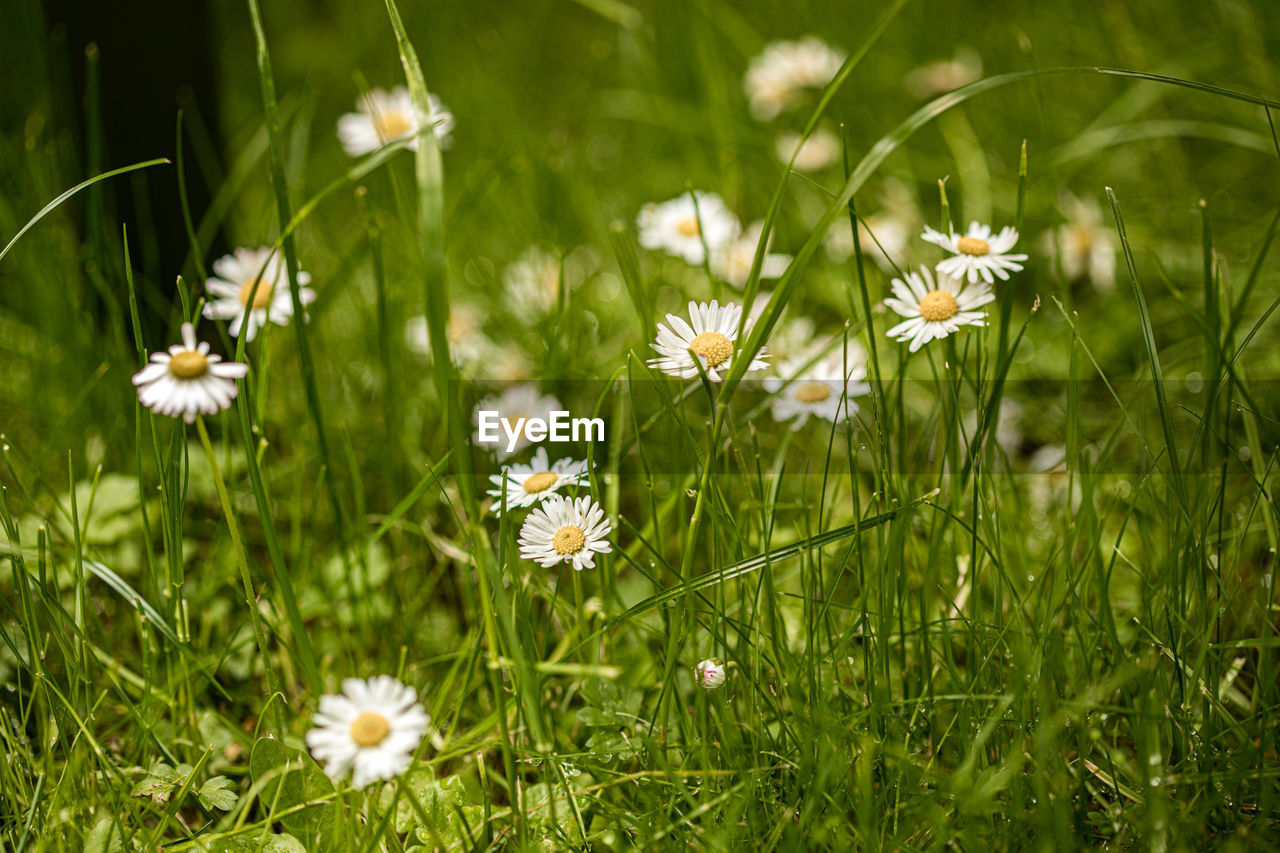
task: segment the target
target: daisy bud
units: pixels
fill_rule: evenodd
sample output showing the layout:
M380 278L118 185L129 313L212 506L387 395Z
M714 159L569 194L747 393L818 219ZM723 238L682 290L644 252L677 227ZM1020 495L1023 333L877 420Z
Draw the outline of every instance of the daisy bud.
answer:
M727 678L727 672L723 665L711 659L706 659L697 664L695 668L695 680L698 685L709 691L718 689L724 684Z

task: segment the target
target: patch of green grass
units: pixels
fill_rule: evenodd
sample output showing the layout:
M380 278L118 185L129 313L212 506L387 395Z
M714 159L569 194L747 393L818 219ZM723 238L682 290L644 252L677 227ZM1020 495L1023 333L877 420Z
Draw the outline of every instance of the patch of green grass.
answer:
M251 1L214 10L220 102L187 105L175 139L156 140L168 163L113 163L92 98L69 116L65 57L35 8L15 10L4 47L20 97L0 109L0 699L0 848L17 850L826 849L1276 848L1279 844L1275 571L1277 567L1275 270L1273 17L1265 6L1173 3L1150 20L1121 5L990 3L962 15L946 3L836 4L623 3L310 5ZM548 447L592 464L582 486L608 513L611 549L584 573L522 559L517 539L529 510L500 507L485 494L503 458L471 440L473 406L517 382L533 382L575 414L606 419L606 440ZM189 425L142 407L128 378L199 315L218 240L276 249L293 282L306 270L318 299L248 342L202 320L201 339L251 368L234 405ZM945 256L919 233L972 220L1019 227L1025 269L995 284L988 320L912 351L889 338L891 280ZM322 695L382 673L410 686L433 722L404 775L359 790L325 775L305 746ZM718 193L743 224L759 220L772 242L749 247L740 278L639 245L638 211L694 189ZM866 361L851 420L775 421L779 390L746 367L761 347L781 373L797 336ZM666 377L646 364L659 321L710 298L756 304L722 376ZM741 78L768 43L813 32L849 57L838 73L766 122L752 116ZM429 133L350 159L333 128L367 90L401 84L421 109L437 94L457 118L447 151ZM181 270L153 270L155 229L112 213L156 169L177 170L182 193L154 215L183 221L189 257ZM920 94L922 66L973 50L983 69L956 92ZM815 171L776 149L782 133L831 135L838 155ZM538 309L513 281L526 262L545 274ZM708 658L727 666L725 686L702 690L694 666ZM226 137L210 138L201 111L220 114Z

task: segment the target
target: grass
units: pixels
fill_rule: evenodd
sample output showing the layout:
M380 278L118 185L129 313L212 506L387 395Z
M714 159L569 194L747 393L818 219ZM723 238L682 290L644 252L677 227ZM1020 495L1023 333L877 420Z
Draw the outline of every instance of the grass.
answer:
M0 850L376 851L522 849L1273 849L1280 845L1275 576L1277 570L1275 240L1274 19L1263 6L1174 3L1148 23L1117 6L1025 9L996 2L975 18L927 1L846 10L837 4L551 2L535 8L334 4L323 16L305 4L248 2L215 10L219 103L186 102L175 135L139 164L113 162L98 107L113 56L90 52L85 105L74 105L65 49L34 8L14 11L6 71L25 98L0 107L0 591ZM588 488L612 518L611 551L583 574L519 558L521 511L496 512L485 492L500 460L469 441L471 407L516 380L537 382L576 415L606 418L606 441L549 450L593 461ZM205 320L201 338L252 368L232 409L187 425L141 407L128 377L200 312L207 266L228 246L266 244L311 278L317 301L249 343ZM1026 269L997 286L990 321L911 352L886 337L890 278L941 257L919 230L976 218L1019 227ZM321 695L384 672L413 687L434 723L405 776L361 790L327 778L303 744ZM717 192L793 259L779 279L766 279L763 240L740 287L636 243L638 208L695 189ZM843 336L867 350L868 389L852 422L779 423L746 354L779 351L800 317L835 346ZM658 320L712 296L761 307L723 382L670 380L645 365ZM850 57L829 85L769 124L752 120L741 91L741 73L768 41L812 31ZM459 119L447 152L428 134L351 160L335 142L334 123L363 90L400 83L420 105L437 92ZM923 101L903 88L904 74L962 44L982 54L983 79ZM548 250L558 272L555 296L540 315L521 309L503 277L530 244ZM836 133L844 156L817 172L794 171L772 151L780 130ZM1115 277L1072 270L1064 227L1091 217ZM182 222L184 268L160 270L157 217ZM724 688L701 690L692 670L705 657L728 664ZM156 170L173 171L179 192L147 212ZM404 333L418 314L430 334L426 351ZM912 238L895 249L885 219L905 222ZM832 249L829 230L852 238L853 252Z

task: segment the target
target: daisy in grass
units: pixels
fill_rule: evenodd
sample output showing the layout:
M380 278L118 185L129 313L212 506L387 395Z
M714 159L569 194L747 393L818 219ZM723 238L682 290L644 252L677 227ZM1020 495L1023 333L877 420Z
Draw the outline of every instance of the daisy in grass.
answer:
M798 102L804 90L823 87L832 80L844 62L845 54L831 47L816 37L809 36L795 41L781 41L770 43L761 54L751 61L744 78L744 87L753 116L759 121L769 121Z
M588 247L579 247L565 254L532 245L504 269L503 285L513 313L519 316L546 316L558 308L562 289L567 300L576 287L582 284L599 268L600 260L598 253Z
M799 431L812 415L834 423L850 419L858 407L851 398L869 393L871 387L865 382L866 372L859 347L851 343L846 349L844 355L837 351L808 366L805 361L790 362L780 366L781 378L771 377L763 382L765 390L777 394L771 405L774 420L779 422L794 420L792 428Z
M348 156L356 157L373 151L392 141L408 136L413 136L406 146L416 150L418 142L419 114L414 108L411 95L405 86L397 86L389 93L379 88L371 90L368 95L357 99L357 112L344 114L339 120L337 134ZM454 116L434 94L429 94L430 124L441 148L448 148L451 142L450 133L454 125Z
M248 375L248 364L222 361L220 356L209 352L210 344L197 341L194 328L189 322L181 326L182 344L170 347L168 351L153 353L149 364L132 377L133 384L137 387L140 403L158 414L175 417L181 416L188 424L193 423L197 414L214 414L229 407L238 393L234 380Z
M601 507L590 496L573 499L557 495L549 498L530 512L521 529L518 540L521 556L548 568L563 563L570 563L576 571L594 567L595 554L609 552L612 548L607 538L612 528Z
M694 191L661 203L649 203L642 208L637 218L640 245L646 249L660 250L683 259L693 265L701 265L706 258L706 249L714 253L725 248L740 234L741 223L717 194Z
M841 143L839 137L827 129L819 129L802 141L801 134L789 132L779 135L775 145L775 152L778 160L784 164L789 163L794 155L795 159L792 166L795 170L805 172L819 171L837 162L841 153Z
M738 237L729 242L726 246L712 254L711 263L712 271L721 279L738 288L743 287L747 281L763 229L763 221L757 221L751 225ZM760 277L764 279L780 278L792 260L791 255L770 253L766 251L762 265Z
M1102 226L1102 215L1097 203L1091 200L1082 200L1068 193L1059 198L1058 209L1066 220L1064 224L1043 234L1038 245L1041 250L1050 255L1060 253L1063 272L1070 281L1087 280L1100 290L1109 291L1114 287L1117 251L1110 230Z
M293 303L286 275L286 266L283 256L269 247L262 247L257 249L239 248L232 254L218 259L213 265L215 276L208 279L206 287L215 298L204 307L205 318L231 320L228 331L234 338L240 335L245 312L252 299L245 336L247 340L253 340L259 330L269 322L287 326L293 315ZM299 300L304 307L315 300L315 292L306 286L310 280L309 273L298 271Z
M326 774L337 781L351 772L353 788L360 789L373 782L394 778L407 770L429 724L429 717L418 702L416 692L390 676L382 675L368 680L344 679L342 694L329 694L321 697L318 710L313 719L314 727L306 735L306 743L313 757L323 764Z
M458 363L465 366L471 366L482 360L494 349L494 345L483 331L487 316L483 309L466 303L456 303L450 306L450 314L446 326L446 335L451 353ZM405 322L405 342L410 351L425 358L431 358L430 335L426 317L418 314Z
M927 267L922 265L919 273L905 272L905 280L897 278L892 279L893 296L885 299L884 304L907 319L885 333L901 342L910 341L909 352L915 352L931 340L943 338L965 325L984 326L986 313L977 309L995 299L990 284L982 282L967 287L959 280L939 270L936 285L932 274Z
M710 380L717 382L731 367L742 309L733 302L721 307L715 299L708 303L690 302L688 307L690 319L689 323L671 313L665 316L671 328L659 322L656 340L650 345L660 356L648 360L648 365L672 376L685 379L699 377L699 370L690 353L697 356ZM763 347L750 364L747 370L760 370L768 367Z
M549 421L553 412L566 410L560 401L553 396L541 394L535 383L519 383L509 386L498 395L485 397L476 408L477 442L479 437L479 411L497 411L499 419L507 419L513 428L520 419L536 418ZM506 434L493 446L500 456L512 455L532 444L523 428L509 452Z
M584 484L586 480L588 461L576 461L570 458L561 459L551 464L545 448L539 447L528 465L518 464L506 467L506 507L510 509L531 506L556 494L559 489ZM495 515L501 515L503 476L499 474L489 475L495 488L486 493L495 498Z
M972 48L962 47L956 51L954 58L929 62L909 73L904 80L907 89L914 96L921 99L933 97L953 90L978 80L982 75L982 59Z
M694 674L697 685L708 691L713 691L724 685L727 679L727 671L723 665L711 659L701 661L696 665Z
M965 234L944 234L926 226L922 238L939 246L954 254L939 263L936 268L939 273L949 275L959 279L967 278L970 283L977 282L980 276L986 283L993 283L994 279L1008 280L1010 271L1019 271L1023 269L1020 262L1028 259L1026 254L1008 254L1018 240L1017 230L1007 226L994 236L989 226L973 221Z

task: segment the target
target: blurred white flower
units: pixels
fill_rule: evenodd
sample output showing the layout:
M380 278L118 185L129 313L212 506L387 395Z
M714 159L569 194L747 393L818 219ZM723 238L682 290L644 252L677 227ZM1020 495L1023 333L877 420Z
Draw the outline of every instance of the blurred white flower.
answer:
M450 306L450 313L446 328L448 342L451 354L456 363L463 366L471 366L483 360L494 349L494 345L483 330L487 315L480 307L465 303L455 303ZM431 358L431 346L429 329L425 315L416 315L405 322L405 342L410 351L426 358Z
M865 381L866 371L861 355L861 348L851 342L845 351L832 353L812 364L807 361L789 361L779 366L780 377L770 377L763 382L765 390L776 394L771 405L774 420L780 422L794 419L792 429L799 430L812 415L834 422L848 420L858 408L851 398L869 393L871 388Z
M980 276L986 283L993 283L993 276L1002 280L1008 280L1010 271L1020 271L1024 267L1018 262L1027 260L1026 254L1009 254L1019 238L1017 231L1011 227L1006 227L994 236L991 227L973 220L965 234L944 234L926 226L922 238L939 246L954 254L937 264L936 268L939 273L960 279L967 278L970 283L976 282Z
M393 778L407 771L430 720L417 700L416 693L391 676L383 675L368 680L344 679L342 694L328 694L321 697L318 710L313 719L314 727L306 733L306 743L314 758L324 764L325 773L336 780L352 773L352 786L358 790L373 782Z
M661 203L646 204L639 213L637 219L640 245L646 249L661 250L678 257L695 266L704 263L707 249L714 253L723 249L739 235L741 226L737 218L717 194L694 191Z
M707 659L698 663L695 668L695 681L697 685L708 691L715 690L723 686L727 679L727 672L723 665L711 659Z
M762 53L751 61L744 78L744 88L753 115L757 120L766 121L771 120L784 110L793 107L805 89L824 87L834 78L846 56L813 35L795 41L779 41L768 44Z
M373 151L392 141L408 136L414 136L406 146L416 150L418 142L417 134L421 123L408 89L398 85L389 93L377 87L357 100L357 112L345 114L339 118L337 133L345 151L349 156L356 157ZM434 94L429 94L430 123L441 148L448 148L451 143L450 133L454 125L454 116Z
M753 223L739 236L717 251L713 251L710 265L714 274L735 287L740 288L746 283L763 230L763 221L758 221ZM783 274L792 259L790 255L769 253L766 250L761 269L760 278L765 279L778 278Z
M231 320L228 330L232 337L239 337L246 306L252 297L252 308L249 312L246 340L253 340L260 328L269 322L287 326L293 315L293 304L287 280L285 263L281 254L273 252L269 246L256 249L239 248L231 255L222 256L212 264L215 276L208 279L205 287L216 297L203 308L205 318ZM300 301L304 307L315 300L315 292L304 286L311 280L308 273L299 270L298 277Z
M803 141L800 134L789 132L781 134L776 141L775 148L776 155L783 164L790 162L794 153L795 159L792 165L795 170L808 172L821 170L837 162L841 154L841 141L835 134L821 127Z
M672 314L667 314L666 318L671 328L659 322L657 337L652 347L660 356L647 361L648 365L672 376L686 379L698 377L699 371L691 356L690 351L698 357L709 379L715 383L731 367L742 309L732 301L721 308L715 299L708 303L690 302L688 306L690 322ZM760 370L768 366L763 346L747 370Z
M999 419L993 431L995 441L1007 453L1016 453L1023 443L1024 435L1021 426L1024 415L1023 405L1006 395L1001 402ZM971 441L976 437L978 417L977 410L967 413L964 422L965 433Z
M539 447L529 465L515 464L506 468L506 503L508 510L532 505L557 493L559 489L583 484L589 464L585 460L577 461L567 457L551 463L545 448ZM495 516L501 516L503 476L499 474L490 475L490 480L496 488L486 493L495 498L494 506Z
M478 426L478 411L496 411L500 419L507 419L513 426L523 417L527 423L531 418L550 422L552 412L566 410L555 396L541 394L535 383L518 383L507 387L499 395L485 397L477 406L476 425ZM493 445L500 456L512 455L531 444L526 432L521 431L509 453L506 440L500 441ZM475 437L478 441L478 429Z
M936 286L928 268L922 265L920 273L906 272L904 281L895 277L892 282L893 296L884 300L886 306L908 319L885 333L901 342L910 341L909 352L915 352L931 340L943 338L965 325L986 326L985 313L976 309L994 300L994 295L989 284L982 282L966 287L957 279L939 270Z
M609 552L612 548L607 538L612 528L601 507L590 497L572 498L553 496L531 511L521 528L518 541L522 558L536 562L546 568L569 562L576 571L594 567L595 554Z
M506 267L503 273L503 284L514 314L525 317L545 315L555 310L560 299L562 270L562 260L558 255L537 246L530 246L517 259Z
M192 324L184 323L181 328L182 344L170 347L168 351L151 354L151 362L132 377L133 384L138 387L139 402L158 414L175 417L181 416L188 424L193 423L197 414L214 414L229 407L238 393L234 380L248 375L248 364L222 361L219 355L209 353L209 343L198 342Z
M921 99L933 97L956 89L980 79L982 74L982 64L981 57L969 47L960 47L952 59L929 62L909 73L905 79L905 84L909 92L914 96Z
M1064 273L1069 280L1087 280L1104 292L1114 288L1116 265L1116 245L1109 228L1104 227L1100 208L1093 199L1083 200L1065 192L1059 200L1058 207L1067 222L1043 233L1039 242L1040 249L1048 254L1060 254Z

